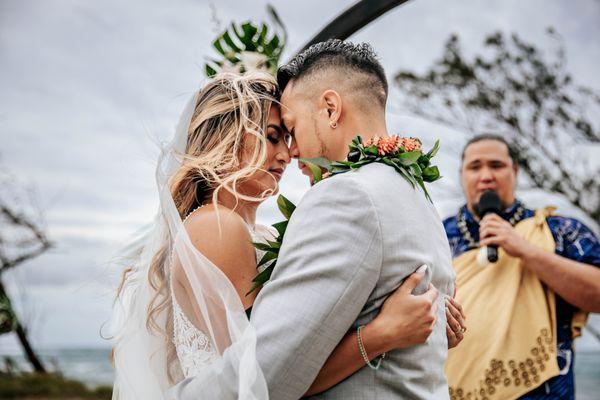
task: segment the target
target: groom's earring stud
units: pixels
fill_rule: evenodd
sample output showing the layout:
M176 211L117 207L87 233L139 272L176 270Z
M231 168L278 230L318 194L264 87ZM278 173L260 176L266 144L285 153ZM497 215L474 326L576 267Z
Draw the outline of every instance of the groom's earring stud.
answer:
M330 126L332 129L336 129L338 126L337 122L335 121L330 121Z

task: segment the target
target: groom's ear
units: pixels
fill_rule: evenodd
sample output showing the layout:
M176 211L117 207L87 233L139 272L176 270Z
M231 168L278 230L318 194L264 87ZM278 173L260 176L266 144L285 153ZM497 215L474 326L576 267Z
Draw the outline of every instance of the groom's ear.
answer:
M330 123L335 123L337 124L339 120L342 113L342 106L343 106L341 97L337 91L329 89L322 93L322 107L327 111L327 115L329 119Z

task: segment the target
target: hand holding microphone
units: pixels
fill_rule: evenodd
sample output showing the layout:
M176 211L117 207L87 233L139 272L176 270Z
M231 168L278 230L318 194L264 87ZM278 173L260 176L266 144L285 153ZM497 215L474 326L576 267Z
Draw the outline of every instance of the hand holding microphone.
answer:
M476 207L476 211L480 220L483 220L486 215L490 214L499 215L502 208L502 204L501 200L496 192L490 190L483 193L480 198L479 202ZM487 259L490 263L494 263L498 261L498 245L491 243L485 247ZM480 238L484 238L484 237L481 231L481 225L480 227ZM483 246L480 239L480 244Z
M509 255L515 257L522 258L526 255L532 253L536 248L525 240L516 232L511 224L499 216L502 208L502 204L497 194L491 190L483 193L476 208L477 213L480 218L480 247L486 252L486 256L487 261L492 263L498 261L498 247L501 247Z

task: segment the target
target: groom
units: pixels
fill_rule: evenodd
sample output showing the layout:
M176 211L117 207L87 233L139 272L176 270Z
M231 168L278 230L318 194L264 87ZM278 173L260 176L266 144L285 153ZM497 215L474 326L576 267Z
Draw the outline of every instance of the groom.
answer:
M333 350L348 331L354 331L374 318L388 295L422 264L427 264L428 269L416 293L423 293L431 282L439 291L436 323L427 343L389 352L377 370L366 366L334 387L313 397L321 399L448 399L448 388L444 374L447 346L444 298L454 292L454 277L449 246L441 221L433 205L392 168L379 163L372 163L357 170L333 176L314 185L302 199L289 222L277 264L270 281L263 287L254 304L251 322L257 333L257 358L266 379L270 398L274 400L297 399L302 397ZM279 70L278 79L282 92L282 117L284 125L293 136L292 155L298 158L326 157L331 160L345 160L351 139L359 134L366 140L375 135L388 136L385 120L385 107L388 89L385 74L370 46L331 40L314 45ZM311 175L309 169L299 162L304 174Z
M442 223L433 205L392 168L375 162L355 171L334 176L318 183L305 195L295 211L288 226L276 269L256 300L251 321L258 333L257 358L266 378L271 399L298 399L305 393L326 360L345 333L373 320L386 296L421 264L429 266L421 291L431 282L440 291L437 322L426 344L389 352L378 370L365 367L341 383L315 397L326 399L448 399L448 389L444 373L447 348L444 297L454 292L454 277L449 246ZM312 46L279 70L278 80L282 94L282 121L293 137L292 156L299 158L323 157L333 160L345 160L351 140L359 133L365 140L375 135L387 136L385 110L388 88L384 71L369 45L330 40ZM303 173L311 176L310 170L299 161Z

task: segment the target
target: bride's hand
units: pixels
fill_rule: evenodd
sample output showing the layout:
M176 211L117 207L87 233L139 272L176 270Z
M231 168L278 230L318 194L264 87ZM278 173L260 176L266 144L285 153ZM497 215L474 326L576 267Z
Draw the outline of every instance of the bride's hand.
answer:
M377 317L369 324L381 341L381 345L386 351L403 348L425 343L432 332L436 321L438 290L431 284L426 292L420 295L412 295L413 291L425 276L426 268L422 267L412 274L385 300Z
M465 320L466 318L461 305L454 298L448 297L446 300L446 316L447 320L446 331L448 342L448 348L450 349L457 346L463 339L466 328Z

